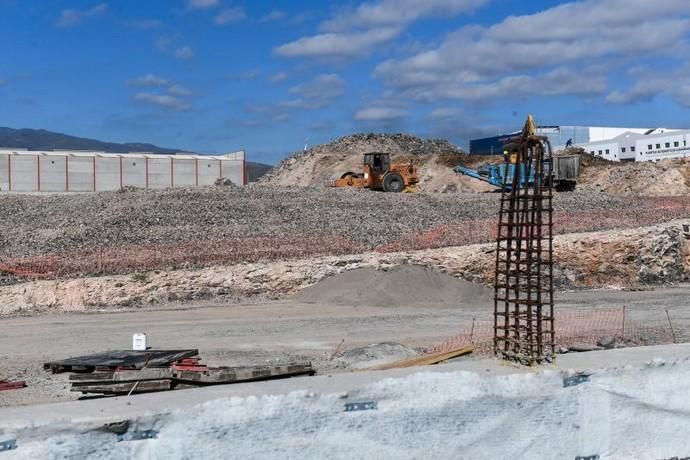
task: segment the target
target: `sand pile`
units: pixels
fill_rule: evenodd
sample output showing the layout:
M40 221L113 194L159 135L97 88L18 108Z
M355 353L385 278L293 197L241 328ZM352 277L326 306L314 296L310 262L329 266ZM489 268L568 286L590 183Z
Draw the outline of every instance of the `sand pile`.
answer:
M307 303L317 303L330 305L399 307L429 305L452 307L477 306L488 305L493 302L493 292L485 287L418 265L402 265L384 271L370 268L362 268L348 271L338 275L328 277L298 293L294 300Z

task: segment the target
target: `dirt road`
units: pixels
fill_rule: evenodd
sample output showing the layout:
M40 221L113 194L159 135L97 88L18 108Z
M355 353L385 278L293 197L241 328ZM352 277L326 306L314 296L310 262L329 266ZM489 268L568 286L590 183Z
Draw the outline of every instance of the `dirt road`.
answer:
M320 373L339 372L347 370L342 364L328 359L342 340L346 349L387 341L398 342L411 347L434 345L468 327L474 318L487 320L491 318L491 305L459 309L440 306L410 306L386 307L307 305L290 301L254 305L213 307L209 306L181 309L111 313L47 315L3 319L0 323L0 378L25 379L29 384L28 388L0 393L0 406L40 403L74 399L79 395L68 392L67 375L50 375L41 368L45 361L111 349L126 349L130 347L132 333L146 331L152 347L169 348L198 348L204 360L213 365L234 365L275 360L304 359L312 360ZM690 340L690 309L687 304L690 293L690 286L636 292L598 291L563 293L558 296L558 308L606 308L626 306L630 318L655 324L666 321L665 311L668 307L678 341Z

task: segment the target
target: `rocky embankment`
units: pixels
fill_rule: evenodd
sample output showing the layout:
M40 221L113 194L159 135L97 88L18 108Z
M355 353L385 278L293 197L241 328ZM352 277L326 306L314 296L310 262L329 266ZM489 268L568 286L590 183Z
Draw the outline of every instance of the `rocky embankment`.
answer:
M331 275L353 269L367 267L383 270L403 264L416 264L432 268L474 282L490 285L493 279L494 244L484 244L459 247L389 253L368 252L355 255L214 267L195 270L162 271L129 275L94 277L70 280L36 281L0 287L0 315L10 315L125 308L142 308L168 305L180 302L190 303L208 301L221 303L252 299L260 300L285 298ZM690 221L676 221L671 223L643 228L557 236L554 241L555 263L554 279L557 289L598 288L626 289L686 282L690 273Z

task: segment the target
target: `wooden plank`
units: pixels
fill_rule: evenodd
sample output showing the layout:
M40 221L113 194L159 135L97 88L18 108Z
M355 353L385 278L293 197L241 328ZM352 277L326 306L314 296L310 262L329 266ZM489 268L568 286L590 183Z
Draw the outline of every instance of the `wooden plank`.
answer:
M292 364L269 366L256 366L226 367L210 368L206 371L202 372L179 370L173 372L173 379L177 382L196 383L204 385L215 384L223 384L256 381L282 378L300 375L313 375L315 372L312 367L311 363L290 363Z
M91 372L97 368L105 368L114 369L119 367L133 369L140 369L144 367L167 367L174 362L184 358L194 357L198 355L198 350L194 349L189 349L185 350L148 350L144 351L124 350L119 350L109 351L88 355L73 357L63 360L48 362L44 364L44 369L48 369L55 373L77 370Z
M79 373L70 375L69 379L73 384L78 384L96 382L129 382L149 380L170 379L174 372L169 368L145 368L140 370L124 370L97 372L82 374Z
M440 352L404 360L363 369L361 370L384 370L398 368L404 368L416 366L437 364L443 361L471 353L473 350L473 346L466 346L446 352Z
M105 382L99 383L92 383L83 385L72 385L71 391L86 393L111 394L129 394L130 390L134 394L149 392L164 391L172 390L172 383L168 378L161 380L153 380L134 382L121 382L109 383Z

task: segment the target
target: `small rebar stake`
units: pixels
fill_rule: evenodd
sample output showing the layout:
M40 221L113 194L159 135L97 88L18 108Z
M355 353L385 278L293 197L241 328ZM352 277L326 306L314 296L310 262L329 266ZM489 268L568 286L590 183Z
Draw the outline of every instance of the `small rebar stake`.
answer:
M505 169L498 224L495 271L494 322L494 348L496 356L528 365L552 362L555 356L555 340L553 286L553 241L552 237L553 221L551 147L547 138L535 135L533 122L530 116L521 135L512 138L506 146Z

